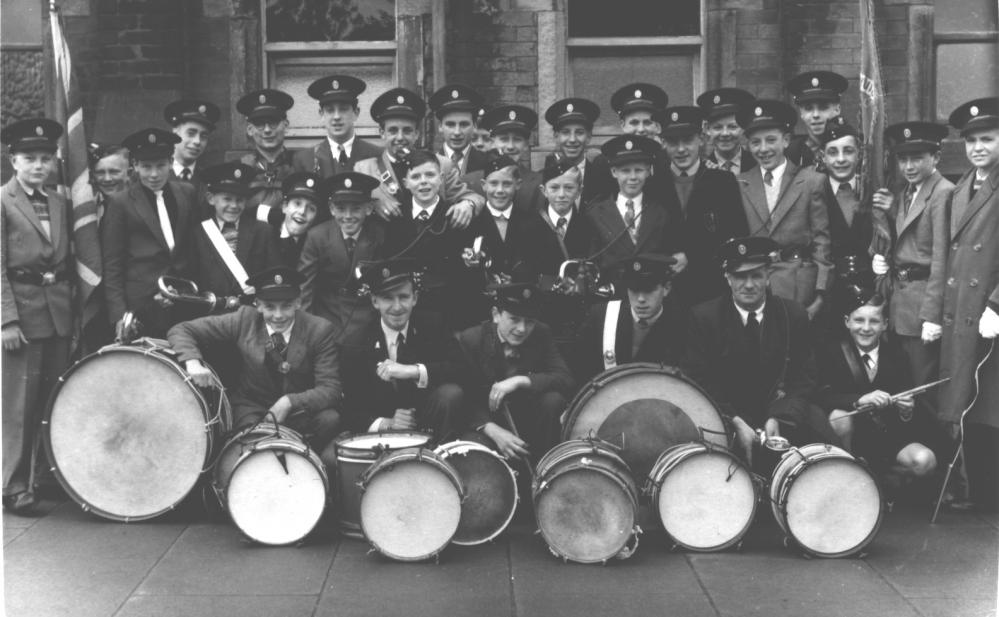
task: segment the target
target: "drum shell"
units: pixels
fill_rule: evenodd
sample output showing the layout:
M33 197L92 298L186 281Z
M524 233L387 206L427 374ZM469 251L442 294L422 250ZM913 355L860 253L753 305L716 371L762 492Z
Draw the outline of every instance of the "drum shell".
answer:
M460 545L476 545L491 541L508 527L517 509L519 498L515 473L505 459L486 446L470 441L455 441L438 446L435 453L451 464L458 473L467 492L462 508L461 521L452 543ZM476 469L481 469L482 462L491 467L490 474L483 477L472 476ZM480 460L479 464L465 463L464 457Z
M226 441L219 453L212 470L212 483L221 504L225 505L225 492L234 468L245 453L251 451L256 444L277 437L298 442L304 444L304 440L298 432L284 425L267 422L263 422L255 425L246 427L240 430Z
M389 431L385 432L339 436L335 441L336 459L336 467L334 493L338 516L338 523L341 533L354 539L364 539L360 521L360 507L361 493L359 484L363 475L382 454L403 447L421 446L430 442L430 434L413 431ZM404 446L392 446L391 442L405 442Z
M360 506L360 525L364 538L380 553L394 560L401 561L422 561L435 558L451 541L458 529L461 505L465 497L465 488L457 471L442 457L431 450L420 447L411 447L386 452L362 474L359 482L361 491ZM438 522L443 522L447 528L439 543L418 554L403 554L380 538L373 528L375 526L371 520L366 520L366 512L370 510L376 512L381 509L376 505L371 504L374 486L378 481L379 476L406 465L413 464L433 468L446 479L453 489L454 507L457 511L453 517L453 526L448 526L442 517L434 518ZM427 538L430 534L407 523L405 531L419 538ZM413 488L416 494L426 488L409 482L406 489ZM437 500L438 505L450 505Z

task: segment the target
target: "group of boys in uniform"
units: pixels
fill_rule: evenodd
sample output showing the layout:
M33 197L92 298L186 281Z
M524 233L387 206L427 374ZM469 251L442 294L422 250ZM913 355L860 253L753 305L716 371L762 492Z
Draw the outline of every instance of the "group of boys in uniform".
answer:
M602 371L631 361L677 365L705 389L730 421L736 448L749 463L766 437L843 444L877 468L904 476L927 476L962 438L971 500L994 509L999 434L999 360L978 365L999 330L999 108L996 98L974 100L954 110L949 124L961 133L972 168L955 186L935 171L947 127L927 122L896 123L886 131L903 183L865 196L858 174L863 137L839 115L847 80L833 73L813 70L788 82L795 106L729 87L702 93L694 105L669 106L666 92L651 83L628 84L610 97L622 131L594 152L589 146L601 108L581 97L558 100L544 114L557 146L539 171L530 168L530 144L539 114L519 104L487 108L483 96L463 84L446 85L425 101L413 91L395 87L376 98L369 111L379 128L380 148L355 135L364 81L344 74L317 79L308 89L328 135L315 146L292 152L284 143L292 97L273 88L250 92L236 102L255 150L239 160L206 168L198 162L221 111L208 101L184 100L167 105L164 116L173 129L145 128L124 139L135 171L124 188L106 195L102 220L103 292L110 324L123 333L133 315L148 336L165 337L196 384L209 387L215 379L204 360L221 362L237 426L268 416L298 430L328 465L336 460L331 444L339 431L431 430L436 440L475 439L514 459L536 460L558 441L560 416L577 388ZM16 175L3 189L4 506L20 513L33 508L30 456L48 390L67 365L72 331L72 210L47 184L61 127L43 119L18 122L3 131ZM185 277L221 299L211 311L161 294L157 280L164 275ZM951 378L938 392L919 398L889 396L941 376ZM435 153L420 148L428 106L443 143ZM888 240L874 242L882 218ZM791 135L800 117L808 134ZM970 495L953 495L956 508Z

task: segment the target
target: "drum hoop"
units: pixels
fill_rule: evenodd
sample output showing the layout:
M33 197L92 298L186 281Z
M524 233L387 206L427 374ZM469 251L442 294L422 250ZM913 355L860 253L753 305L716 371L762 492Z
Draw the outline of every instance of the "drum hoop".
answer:
M574 457L582 455L600 456L609 459L617 465L629 470L630 475L630 469L626 462L618 453L617 448L608 442L595 438L578 438L565 441L556 445L543 456L536 467L535 474L539 477L545 475L555 466Z
M536 485L532 487L532 496L535 501L549 488L553 480L560 476L571 472L583 470L595 471L615 481L630 498L634 505L637 519L637 510L639 503L638 490L630 474L623 475L605 467L591 465L578 462L562 467L550 474L537 476Z
M126 523L136 521L150 520L171 511L185 499L197 485L211 460L214 447L214 437L213 432L214 420L207 415L210 410L206 399L177 361L164 357L173 353L171 349L156 345L151 339L143 338L136 341L149 344L148 348L140 348L136 346L115 344L107 345L73 363L56 381L48 398L40 428L42 443L52 472L67 495L85 511L90 512L109 520ZM200 404L203 418L205 418L206 450L201 473L189 492L176 502L158 512L137 516L122 516L105 510L88 503L68 482L57 464L51 438L51 418L54 405L63 386L80 367L92 359L116 352L136 353L153 358L174 370L193 393ZM223 388L220 392L220 397L226 412L232 413ZM227 417L223 417L218 420L224 424Z
M513 486L513 494L514 498L503 523L487 537L474 541L462 541L452 539L451 543L462 546L472 546L486 543L491 541L501 534L511 523L519 505L520 497L516 481L516 474L505 458L484 445L470 441L459 440L439 445L434 451L445 460L452 456L466 456L472 454L487 454L500 462L508 473Z
M429 433L417 431L396 431L392 430L367 433L346 433L336 438L333 442L337 460L349 460L353 457L352 462L366 462L378 459L383 453L407 448L424 447L431 441L432 437ZM352 441L367 437L378 436L404 436L413 436L426 437L426 441L420 444L389 448L381 447L382 444L376 444L380 447L372 448L364 448L348 445ZM374 454L373 458L363 458L369 454ZM340 456L341 451L345 453L344 457Z

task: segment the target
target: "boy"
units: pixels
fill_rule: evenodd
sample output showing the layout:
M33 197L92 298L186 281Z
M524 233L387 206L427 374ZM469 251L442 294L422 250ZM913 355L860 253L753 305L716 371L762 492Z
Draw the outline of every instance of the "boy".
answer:
M207 148L210 134L221 116L220 108L205 100L181 99L168 104L164 110L164 117L174 132L181 140L176 143L171 162L171 170L174 178L200 185L203 181L197 169L197 163Z
M283 219L279 227L272 232L278 247L280 263L288 267L297 268L304 245L307 233L317 217L318 211L317 205L320 200L318 175L307 172L293 172L282 183L283 200L281 210Z
M577 205L580 189L580 173L577 166L568 161L549 161L542 173L541 191L547 202L546 206L529 214L518 259L526 264L533 273L555 277L564 261L588 256L593 240L592 228L586 217L581 214Z
M795 135L791 140L787 149L787 158L799 167L822 166L820 137L825 132L828 122L841 115L840 96L848 88L848 82L843 76L829 71L810 71L798 75L787 82L787 90L792 94L797 111L806 128L806 135Z
M530 136L537 123L538 117L534 111L526 107L518 105L503 105L488 111L480 121L480 126L490 131L493 150L499 154L507 156L517 162L520 167L521 182L514 198L514 206L520 210L531 211L537 208L541 200L539 188L541 182L540 173L531 170L530 151ZM473 189L480 186L483 175L481 171L466 175L465 179Z
M705 114L704 131L712 151L708 161L718 168L732 173L736 176L756 166L755 160L742 143L743 131L736 120L736 114L739 108L752 105L756 98L747 91L735 88L720 88L705 92L698 97L696 102Z
M293 154L284 144L288 125L287 112L294 104L292 97L284 92L272 89L263 89L248 93L237 101L236 109L247 118L246 133L252 143L254 151L241 157L240 161L257 172L251 184L244 216L264 222L276 227L280 227L282 218L279 206L282 202L281 185L285 178L293 172L292 162Z
M484 153L471 146L476 131L477 113L484 101L482 96L472 88L461 84L448 84L437 90L429 99L429 105L438 120L438 130L442 138L442 145L438 153L448 158L454 163L459 177L484 168L486 160Z
M594 102L580 98L568 98L556 102L549 107L545 114L545 118L552 127L557 151L544 159L546 167L556 159L567 161L576 166L580 172L581 189L575 204L577 208L589 203L598 197L610 195L616 189L616 185L612 180L606 159L587 151L592 135L593 127L600 113L599 106Z
M358 98L366 89L365 82L355 77L343 75L332 75L315 80L307 89L307 94L318 102L320 119L326 130L326 138L313 146L297 151L293 158L294 171L313 173L320 179L325 179L338 173L351 170L358 161L380 155L380 148L356 137L355 124L360 113Z

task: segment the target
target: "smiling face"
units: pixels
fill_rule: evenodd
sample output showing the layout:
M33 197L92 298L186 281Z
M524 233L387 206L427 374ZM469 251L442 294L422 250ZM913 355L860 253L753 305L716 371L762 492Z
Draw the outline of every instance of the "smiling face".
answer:
M380 315L383 323L389 328L396 331L401 331L409 321L413 310L417 303L418 295L412 282L408 280L396 286L380 292L371 294L372 305Z
M969 132L965 137L966 155L971 163L980 170L989 170L999 164L999 129L985 129Z
M246 129L248 136L258 150L269 153L276 152L280 150L283 146L286 131L288 127L288 121L284 119L262 119L249 122Z
M645 110L637 110L626 113L621 120L621 129L624 134L631 134L648 137L655 135L658 131L658 124L653 117L652 112Z
M282 212L284 215L284 225L291 236L298 237L305 234L314 220L317 214L317 208L313 200L302 196L292 196L284 200L282 207Z
M632 198L636 197L642 193L645 183L650 175L651 171L651 164L646 162L635 161L626 163L611 168L612 175L618 183L620 193L628 198Z
M825 132L828 121L839 116L841 112L840 104L827 101L812 101L803 103L798 106L799 116L804 123L809 134L816 139Z
M195 162L204 152L208 144L209 128L199 122L187 121L174 127L173 132L181 138L180 143L175 144L174 159L186 166Z
M664 136L664 148L673 164L682 171L690 170L699 159L702 142L701 134L695 134L676 136Z
M462 150L471 142L475 131L475 126L472 112L468 111L457 111L444 114L439 123L439 129L445 144L453 150L457 151Z
M591 136L591 131L587 127L580 123L567 123L554 132L556 145L563 157L570 161L577 162L582 158L589 143Z
M506 155L517 161L528 151L529 146L527 137L520 132L512 131L506 131L494 135L492 144L494 149L498 152Z
M36 189L41 187L53 169L55 157L53 153L40 150L13 153L10 158L12 166L18 178L27 186Z
M215 213L216 219L224 223L236 223L241 216L245 208L246 202L245 196L238 196L232 193L222 191L218 192L207 192L206 199L213 208Z
M320 117L326 129L329 138L339 143L347 142L354 134L354 126L359 114L359 109L354 103L341 101L325 103L320 108Z
M255 302L258 313L262 315L264 321L271 329L277 333L283 333L293 324L296 311L301 307L301 301L299 297L292 300L263 300L258 298Z
M371 201L362 202L348 201L330 202L330 210L333 217L342 231L346 234L352 236L359 232L367 216L371 213L373 205Z
M503 212L512 206L515 194L521 183L516 167L510 166L490 173L482 182L486 198L490 206Z
M773 170L785 161L784 152L789 143L789 137L784 131L778 128L759 129L751 133L748 138L749 150L761 168L765 170Z
M123 154L113 154L100 159L95 165L93 172L98 188L104 195L108 195L114 192L124 189L128 176L128 161Z
M422 206L431 206L437 196L442 182L439 165L434 162L428 161L409 170L404 180L405 187L412 193L415 202Z
M168 180L171 169L171 163L169 159L165 159L144 160L136 161L134 166L136 174L141 184L153 192L162 190Z
M884 315L883 306L864 305L856 309L844 318L845 325L852 339L857 347L864 351L869 351L878 346L881 337L887 328L888 322Z
M730 159L736 154L740 146L743 131L737 122L734 114L714 119L706 122L704 130L709 142L718 154L725 158Z
M580 191L579 173L578 169L574 167L563 174L547 181L541 187L542 192L547 199L549 204L561 217L571 210Z
M492 311L493 321L496 325L500 338L510 345L516 347L522 345L528 338L533 331L537 323L535 319L528 318L503 310L493 307Z
M896 160L899 170L908 183L913 184L920 184L928 178L934 172L939 161L939 152L921 151L923 152L914 152L900 153L896 155Z
M860 160L860 152L856 138L852 136L845 136L829 142L823 147L822 153L825 163L831 177L840 182L845 182L851 180L857 172Z
M384 147L393 158L398 159L402 157L407 150L412 150L419 139L420 133L416 121L408 118L388 118L382 123L380 133Z

